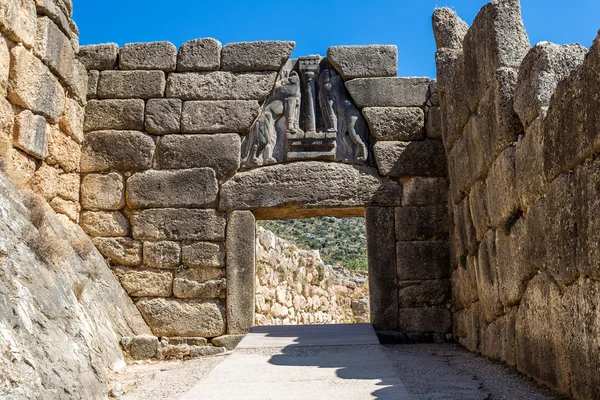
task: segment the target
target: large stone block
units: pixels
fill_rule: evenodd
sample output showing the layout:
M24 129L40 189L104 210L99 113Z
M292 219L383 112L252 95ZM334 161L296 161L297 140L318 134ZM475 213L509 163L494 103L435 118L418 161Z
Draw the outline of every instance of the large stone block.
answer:
M241 72L248 71L278 71L285 63L289 58L295 46L295 42L271 41L259 41L255 42L250 42L230 43L223 47L222 52L221 66L224 71L237 71Z
M363 114L369 125L372 135L379 141L400 141L423 140L425 137L425 115L422 109L417 107L368 107L363 110Z
M432 17L432 24L437 48L439 49L443 48L458 49L462 48L464 38L468 30L468 24L457 16L455 11L449 8L443 7L441 8L436 8Z
M448 245L444 242L437 242L408 241L397 243L397 251L396 255L398 266L398 276L401 281L414 280L427 280L444 279L449 276L449 256Z
M472 216L469 199L465 198L458 206L454 208L453 217L453 232L451 236L452 253L454 266L455 268L457 265L464 266L467 256L477 254L477 245L476 232L472 220Z
M87 88L89 77L86 69L84 65L76 59L73 63L73 75L72 82L67 88L70 95L75 99L83 106L86 104L87 96Z
M184 102L182 118L182 133L241 133L245 134L249 131L250 127L258 115L260 107L257 101L226 100L224 101L192 101Z
M97 97L98 85L100 72L96 70L90 70L88 73L88 88L87 99L96 99Z
M223 245L218 243L202 242L196 242L182 246L182 264L190 268L220 268L225 267L225 250Z
M380 177L376 170L366 167L351 166L343 164L326 164L318 162L303 162L265 167L237 174L221 187L220 208L227 210L245 209L250 210L263 209L267 211L271 209L290 209L347 208L371 206L398 206L401 202L401 186L395 182Z
M254 316L255 306L254 302L255 290L255 270L256 226L255 219L252 213L248 211L235 211L230 214L227 226L227 239L226 243L227 259L227 333L234 334L247 333L254 324Z
M80 46L77 56L78 60L83 63L87 70L96 70L100 71L105 70L111 70L116 67L119 48L117 43L106 43L104 44Z
M213 135L169 135L160 139L157 148L157 155L158 161L162 168L195 168L208 167L214 169L219 179L232 175L240 168L241 140L239 134L215 134Z
M59 124L61 129L72 137L78 143L82 143L84 139L83 129L85 114L85 110L77 101L67 97L66 100L64 112L60 119Z
M437 106L432 106L428 108L426 123L426 137L432 139L443 140L443 129L442 118L441 107Z
M398 71L398 50L396 45L369 45L367 46L338 46L330 47L327 52L327 59L340 74L344 80L356 78L379 77L385 77L396 76Z
M513 217L518 211L518 205L515 187L516 180L515 161L515 146L510 146L498 156L490 170L486 182L487 197L486 202L491 224L492 227L499 228L509 219Z
M88 235L96 237L116 237L127 236L129 233L129 222L125 216L121 213L116 211L112 212L108 211L101 211L97 212L90 211L86 212L83 212L81 216L80 224L83 229Z
M447 175L448 170L444 148L441 142L433 140L425 140L427 141L403 142L377 142L374 147L375 156L381 175L391 177L423 176L428 177L442 177Z
M98 98L117 99L138 98L142 99L159 98L164 96L166 84L165 73L161 71L100 71L97 93Z
M346 83L347 88L358 107L421 107L426 104L429 87L430 78L359 78Z
M472 222L475 229L477 240L481 241L484 235L491 226L491 223L488 211L486 186L484 181L477 181L477 183L472 187L469 195L470 211L472 218Z
M169 74L167 84L166 93L167 97L178 98L184 100L254 100L263 101L272 90L277 76L277 72L234 73L222 71L216 71L214 72L182 73Z
M455 340L464 347L473 352L481 351L481 332L487 324L482 315L480 302L476 302L469 308L458 311L453 316L453 332Z
M48 16L69 39L73 41L72 47L76 50L78 40L77 35L79 34L72 30L69 20L69 16L65 9L63 1L58 0L35 0L37 10L39 14Z
M125 206L125 185L123 176L119 173L114 172L106 175L92 174L87 175L82 179L81 190L81 195L82 205L84 209L118 210Z
M0 35L0 93L4 97L6 97L9 82L10 66L11 59L9 46L6 38Z
M82 154L81 167L81 172L99 172L113 170L129 171L142 170L151 168L154 152L154 142L151 137L140 132L134 131L98 131L87 134Z
M147 101L145 119L145 128L148 133L162 135L166 134L179 133L181 129L181 125L182 101L178 99L151 99Z
M81 155L81 145L72 139L66 134L56 127L52 126L49 131L48 140L48 154L46 162L50 164L57 164L67 173L73 172L79 170Z
M161 241L159 242L145 242L143 246L143 257L145 265L154 268L178 268L181 264L181 248L180 243L168 241Z
M190 269L176 274L173 284L173 293L175 297L187 299L200 298L225 298L227 282L225 278L226 274L224 269L201 268L203 269Z
M122 237L111 237L107 238L103 237L94 237L92 241L100 253L105 257L109 259L112 263L127 266L139 266L142 262L142 243L131 239Z
M429 206L433 205L446 204L447 200L448 184L446 178L435 178L413 177L402 183L403 197L402 206Z
M169 297L172 295L173 281L173 273L169 271L150 269L120 267L115 267L111 269L127 293L132 297Z
M399 328L402 332L413 333L449 333L452 329L452 316L449 310L442 308L401 308L399 311Z
M524 137L520 138L516 146L515 159L515 166L516 176L515 189L518 200L523 209L529 208L544 192L548 184L545 174L544 167L544 128L543 117L540 117L531 123Z
M418 281L401 283L399 293L399 305L400 309L407 308L428 307L437 306L444 306L449 302L450 288L450 280L428 280L426 281Z
M113 99L108 100L90 100L86 107L84 124L83 128L85 132L104 130L144 130L144 109L145 107L144 100L138 99L125 99L121 100Z
M180 170L175 171L165 170L158 171L154 170L135 174L127 180L127 204L132 208L190 207L214 207L217 201L218 185L214 171L209 168L196 168L198 169Z
M479 247L476 265L476 276L478 296L482 314L487 322L491 323L499 317L504 314L504 308L500 299L500 279L498 275L497 255L499 250L496 246L496 231L490 230L485 235Z
M48 146L49 126L44 118L36 115L29 110L25 110L16 115L14 126L15 128L14 133L13 144L18 148L39 159L45 159L48 154Z
M225 309L221 301L205 300L187 300L156 298L143 298L136 302L137 307L155 335L171 337L201 337L210 338L222 335L226 332L226 322Z
M37 13L35 3L30 0L0 0L0 27L5 35L11 40L18 43L21 42L29 47L33 47L35 42L36 22Z
M119 55L119 68L122 70L162 70L168 72L176 70L177 56L177 48L170 42L162 41L164 42L138 43L125 44L120 50Z
M52 123L57 123L64 108L65 98L64 90L58 81L46 66L36 57L32 53L21 46L16 46L11 51L12 60L10 72L10 81L8 94L8 98L12 103L32 111L45 117Z
M148 209L136 213L132 215L133 237L140 240L157 240L224 241L226 220L225 215L217 211L211 210L183 209Z
M446 206L442 206L426 207L399 207L395 209L396 231L396 240L401 241L439 240L448 240L448 222Z
M200 38L183 43L179 49L177 57L177 71L180 72L207 71L211 71L220 69L222 44L215 39L209 38Z
M577 266L580 271L580 275L587 276L597 280L600 280L600 234L600 163L598 159L588 159L576 172L576 197L575 202L576 206L577 248ZM569 206L564 214L567 214L574 209ZM551 210L546 218L551 218ZM566 204L572 203L571 201L567 201ZM572 233L571 229L568 233Z
M476 256L469 256L464 266L460 266L453 271L451 279L452 288L451 292L452 296L451 299L452 309L455 311L471 307L473 303L477 302L479 300L477 288L476 273Z
M74 68L75 54L69 37L67 37L49 17L43 17L37 19L37 26L36 43L34 48L34 52L61 80L65 84L67 88L73 88L74 84Z
M10 147L8 143L12 142L13 138L14 130L14 124L15 114L13 110L13 106L4 97L0 96L0 142L8 144L6 146L2 145L2 154L5 155L5 153L8 149Z

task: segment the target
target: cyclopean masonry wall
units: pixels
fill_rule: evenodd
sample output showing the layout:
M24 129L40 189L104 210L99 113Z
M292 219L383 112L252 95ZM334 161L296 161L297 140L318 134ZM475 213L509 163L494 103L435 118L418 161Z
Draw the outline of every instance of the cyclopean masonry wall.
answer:
M414 340L444 340L451 329L446 211L446 161L441 140L438 99L434 83L425 78L397 78L397 50L395 46L331 47L326 58L311 56L288 61L295 44L291 42L232 43L223 47L215 39L198 39L184 44L178 51L170 42L129 44L119 48L111 44L81 47L79 57L89 71L89 97L84 124L85 140L82 156L82 226L109 262L156 336L212 337L246 332L254 324L255 220L323 216L365 216L367 224L372 320L377 330L401 331Z
M600 36L589 51L578 44L561 46L544 42L531 47L521 19L520 4L518 0L496 0L482 8L470 28L449 9L436 9L433 21L438 50L437 61L444 143L448 157L450 189L449 201L454 217L452 240L452 305L454 314L454 336L464 346L492 358L504 361L537 380L577 399L600 398L600 349L598 342L600 331L598 232L599 165L597 160L600 104Z

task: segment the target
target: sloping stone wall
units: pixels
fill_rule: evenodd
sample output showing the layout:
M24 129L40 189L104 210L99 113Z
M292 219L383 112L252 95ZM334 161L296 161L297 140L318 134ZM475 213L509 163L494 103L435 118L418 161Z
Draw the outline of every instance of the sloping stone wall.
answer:
M520 4L518 0L496 0L482 8L470 28L449 9L436 9L433 19L438 51L436 55L444 142L448 157L450 189L449 201L454 220L452 233L452 304L454 315L454 336L465 347L514 366L531 377L577 399L599 398L600 332L598 253L598 154L600 79L600 36L589 51L579 45L560 46L545 42L531 47L521 19Z

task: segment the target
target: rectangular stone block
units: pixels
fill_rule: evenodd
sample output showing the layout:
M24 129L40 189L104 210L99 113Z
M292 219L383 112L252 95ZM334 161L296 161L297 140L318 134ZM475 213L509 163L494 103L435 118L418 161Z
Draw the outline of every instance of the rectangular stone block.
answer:
M427 206L445 204L447 203L448 184L446 178L435 178L413 177L404 182L403 183L403 199L402 206Z
M218 243L202 242L197 242L182 246L182 264L190 268L220 268L225 267L225 250L223 245Z
M256 225L254 215L249 211L234 211L229 216L227 227L227 240L226 244L227 258L227 333L232 334L247 333L254 324L254 317L255 307L254 303L255 291L255 269Z
M180 243L168 241L161 241L157 242L145 242L143 245L143 255L144 265L154 268L173 269L179 267L181 264L181 248Z
M150 269L134 268L120 267L115 267L111 269L127 293L132 297L170 297L172 294L173 280L173 273L169 271Z
M125 99L121 100L113 99L108 100L90 100L87 105L85 113L85 118L83 127L85 132L104 130L144 130L144 111L145 107L144 100L138 99Z
M80 223L81 227L88 235L96 237L114 237L127 236L129 233L129 222L125 216L121 213L116 211L112 212L108 211L101 211L97 212L90 211L82 213Z
M372 134L377 141L402 141L423 140L425 137L425 115L422 109L417 107L369 107L362 110L363 114L369 125Z
M145 128L148 133L162 135L166 134L179 133L181 128L182 101L178 99L149 99L146 105Z
M223 47L222 52L221 66L224 71L246 72L247 71L278 71L289 58L295 46L295 42L273 41L259 41L255 42L248 42L230 43Z
M397 249L398 276L400 281L413 280L431 280L448 278L449 274L449 254L447 242L432 242L406 241L404 242L398 242L396 247Z
M134 131L96 131L87 134L82 153L81 168L81 172L100 172L113 170L128 171L134 171L148 169L152 167L152 162L154 154L154 142L151 137L140 132Z
M215 72L183 73L178 73L170 74L167 83L166 93L167 97L178 98L184 100L254 100L263 101L272 90L278 73L274 72L239 73L235 74L230 72L220 71Z
M396 240L401 241L441 240L448 240L448 233L449 223L446 206L434 206L432 207L399 207L395 209L396 231Z
M439 177L446 176L448 172L444 147L441 142L434 140L424 140L426 141L404 142L377 142L374 147L375 156L380 172L383 176L394 177L416 176Z
M443 132L442 117L441 110L439 106L433 106L428 108L427 116L426 129L426 134L427 138L441 140L443 139Z
M90 70L88 73L88 88L87 99L96 99L97 97L98 85L99 80L100 72L95 70Z
M45 159L48 154L48 144L49 126L44 117L38 116L28 110L24 110L15 117L15 127L13 140L13 144L18 148L39 159Z
M224 269L208 268L191 269L176 274L173 284L173 293L175 297L192 299L195 298L225 298L226 292L226 275Z
M111 70L116 67L119 50L118 44L114 43L106 43L102 44L81 46L77 55L78 60L83 63L87 70L96 70L100 71L105 70Z
M37 26L36 43L34 48L34 52L66 86L68 88L72 88L74 84L74 67L75 55L70 38L66 36L50 18L46 17L42 17L37 19Z
M399 329L404 332L415 333L450 333L452 329L452 316L449 310L442 308L403 308L399 310Z
M55 126L51 126L49 131L48 140L48 155L45 161L49 164L57 164L67 173L79 171L81 155L81 145L73 140L73 139Z
M15 42L22 42L29 47L33 47L35 42L36 22L36 7L34 2L30 0L0 0L0 27L5 35L11 40Z
M420 281L404 282L400 284L399 297L399 308L405 308L430 307L437 306L446 306L450 298L450 281L445 279L443 280L432 280Z
M51 123L59 123L59 118L64 108L65 98L64 90L58 81L46 66L36 57L32 53L21 46L16 46L11 51L12 61L10 71L10 81L8 95L8 99L12 103L32 111L47 118Z
M258 115L260 108L258 101L224 100L226 101L192 101L184 102L182 118L182 133L240 133L245 134L249 131L250 127Z
M543 118L541 117L534 120L527 130L524 138L520 139L516 146L515 157L515 167L516 177L515 187L516 195L520 204L526 209L530 207L544 192L548 184L544 170L544 131Z
M138 43L125 44L120 50L119 55L119 66L121 70L162 70L168 72L176 70L177 54L177 49L172 43L164 41L162 42Z
M241 160L241 140L239 134L215 134L213 135L170 135L162 137L158 143L157 150L157 155L158 161L162 168L176 169L183 168L195 168L208 167L214 169L218 179L232 175L239 169Z
M140 240L178 240L201 241L224 241L226 221L225 214L212 210L184 209L149 209L132 214L133 237Z
M369 268L370 306L371 320L376 330L394 330L398 328L398 276L396 263L394 213L394 208L371 207L366 209L365 220L366 225L368 264Z
M344 80L348 80L356 78L377 77L385 77L396 76L398 72L398 50L396 45L368 45L366 46L334 46L329 48L327 52L327 59L340 74Z
M83 208L91 210L93 209L106 210L119 210L125 206L125 185L123 176L119 173L114 172L106 175L95 174L91 174L84 176L81 186L81 196Z
M183 43L179 49L177 57L177 72L207 71L220 70L222 44L218 41L212 38L200 38Z
M491 226L497 228L502 226L504 222L517 212L519 208L515 188L516 179L515 160L515 146L510 146L498 156L490 170L486 182L487 197L486 202L490 218Z
M137 266L141 264L142 260L142 243L125 237L96 237L92 239L92 241L102 255L109 259L110 263L113 264L128 266Z
M132 98L147 99L164 97L166 82L164 71L101 71L99 77L97 98L104 99L123 99Z
M428 78L399 78L365 78L353 79L345 84L352 97L359 108L370 107L422 107L426 105L430 79Z
M79 32L73 32L69 21L70 15L66 11L63 0L35 0L37 10L39 14L48 16L70 40L72 36L76 38Z
M83 127L85 115L85 109L76 101L68 97L66 99L64 114L60 118L59 124L61 129L68 134L78 143L82 143L84 138L83 131Z
M487 205L487 192L485 182L481 181L477 181L475 185L472 187L469 195L470 211L472 218L472 222L475 229L477 240L481 241L486 232L491 226Z
M127 203L129 207L134 208L214 207L217 201L218 185L214 171L210 167L185 170L153 170L135 174L127 180Z

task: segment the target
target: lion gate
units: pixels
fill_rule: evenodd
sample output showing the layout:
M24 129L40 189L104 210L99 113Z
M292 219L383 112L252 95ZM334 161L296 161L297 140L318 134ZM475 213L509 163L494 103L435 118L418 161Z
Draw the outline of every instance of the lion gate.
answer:
M86 136L82 156L82 213L80 223L106 258L156 336L207 337L247 332L254 322L255 242L255 219L278 219L320 216L365 216L367 232L371 318L376 330L401 332L410 340L444 340L451 330L447 196L447 165L441 138L439 99L435 82L425 78L397 78L397 48L393 46L330 47L326 57L312 56L289 60L294 42L265 42L222 44L213 39L196 39L178 48L167 42L132 44L119 48L112 44L82 47L79 56L89 72L89 98L85 119Z

